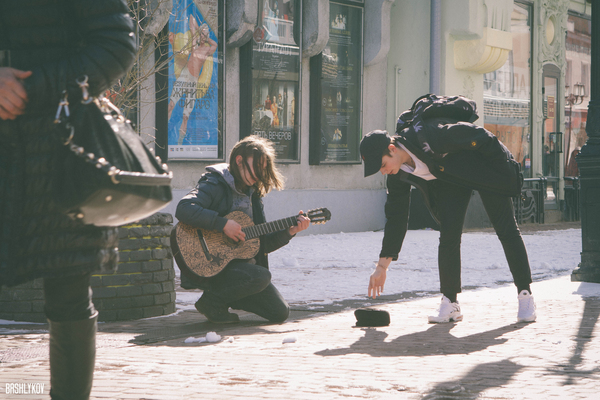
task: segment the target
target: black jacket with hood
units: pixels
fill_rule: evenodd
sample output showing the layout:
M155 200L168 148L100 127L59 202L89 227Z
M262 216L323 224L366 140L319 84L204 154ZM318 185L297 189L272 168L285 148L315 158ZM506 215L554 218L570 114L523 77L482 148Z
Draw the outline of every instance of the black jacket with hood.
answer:
M404 145L411 153L426 164L430 171L437 179L480 191L485 191L502 196L512 197L520 195L523 179L519 166L508 149L489 131L472 123L478 118L475 102L461 96L448 97L429 94L416 100L411 109L405 112L399 117L395 139L397 143ZM430 182L401 170L397 174L388 176L387 181L388 194L385 207L386 221L384 238L380 257L390 257L396 261L408 226L411 185L419 189L433 218L438 222L435 202L430 190L435 190Z
M233 211L233 190L237 190L232 185L233 178L229 172L227 164L219 164L207 167L207 172L200 179L196 187L179 202L176 211L176 218L180 221L195 227L210 230L222 231L227 221L226 215ZM286 229L260 237L260 250L255 257L256 263L268 269L268 254L288 244L292 237ZM262 200L255 190L251 197L253 220L254 224L260 224L266 222ZM202 281L207 278L189 277L202 289ZM229 181L224 177L228 175Z

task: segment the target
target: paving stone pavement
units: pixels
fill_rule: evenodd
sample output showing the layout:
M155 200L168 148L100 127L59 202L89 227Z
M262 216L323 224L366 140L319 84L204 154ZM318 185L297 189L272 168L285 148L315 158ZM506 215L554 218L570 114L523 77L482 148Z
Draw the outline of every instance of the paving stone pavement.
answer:
M459 295L464 322L432 325L427 323L427 315L435 310L441 300L437 296L373 305L391 313L391 325L378 328L356 328L352 309L326 313L294 311L287 323L271 325L250 314L241 314L242 324L223 326L210 324L198 313L186 311L175 315L136 321L101 324L100 328L92 399L429 399L598 399L600 384L600 343L596 326L600 312L600 298L578 295L592 284L570 282L569 275L531 285L537 303L538 319L535 323L516 323L517 293L513 286L464 292ZM0 334L0 399L48 399L49 373L47 351L48 337L43 325L14 326L9 329L24 329L18 333ZM44 383L44 394L6 394L6 384ZM184 343L187 337L202 337L212 330L223 337L219 343Z

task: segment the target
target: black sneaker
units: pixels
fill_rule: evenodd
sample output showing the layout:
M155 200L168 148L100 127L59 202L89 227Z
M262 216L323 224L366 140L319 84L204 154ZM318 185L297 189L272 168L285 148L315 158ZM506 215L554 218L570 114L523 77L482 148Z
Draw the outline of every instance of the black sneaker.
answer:
M239 322L239 316L234 313L229 313L227 305L220 305L217 303L205 299L205 294L195 303L195 307L199 313L203 314L210 322L215 323L234 323Z

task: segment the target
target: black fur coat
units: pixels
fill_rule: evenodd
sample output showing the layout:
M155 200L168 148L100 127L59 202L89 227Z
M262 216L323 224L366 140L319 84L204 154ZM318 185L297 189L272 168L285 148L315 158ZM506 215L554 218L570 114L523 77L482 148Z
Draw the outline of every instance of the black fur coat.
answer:
M100 94L112 85L130 69L135 59L136 48L133 26L124 0L0 0L0 50L9 55L10 67L34 73L23 82L29 99L25 113L14 120L0 120L0 286L12 286L40 277L56 277L81 274L91 271L110 271L116 269L118 234L117 229L86 226L59 213L50 195L55 171L65 149L56 139L52 123L62 91L68 89L70 103L75 103L81 96L81 91L74 81L86 74L89 78L90 90L93 95Z

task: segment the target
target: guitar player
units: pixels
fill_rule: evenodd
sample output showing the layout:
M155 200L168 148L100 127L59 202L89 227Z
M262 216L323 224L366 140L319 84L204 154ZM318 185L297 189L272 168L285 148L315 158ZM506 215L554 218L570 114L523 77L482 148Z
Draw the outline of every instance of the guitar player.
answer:
M233 211L242 211L251 217L255 224L265 223L265 219L262 197L274 188L279 190L283 188L283 178L278 171L275 164L275 152L270 141L258 136L248 136L234 146L230 155L230 163L215 164L206 168L207 172L203 174L195 188L178 203L176 217L179 221L197 228L220 231L235 242L244 241L245 235L239 223L223 217ZM258 254L251 260L233 260L217 275L210 277L193 276L182 268L182 286L186 288L195 287L203 290L203 294L195 304L196 309L213 323L234 323L240 321L237 314L229 312L229 308L247 311L258 315L272 322L281 323L289 317L289 305L271 282L271 274L268 268L268 253L276 250L287 244L295 234L308 228L311 220L300 212L297 219L297 225L262 237Z

